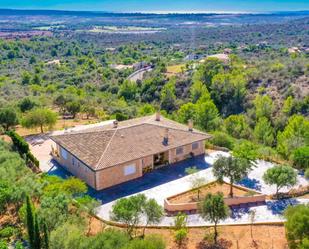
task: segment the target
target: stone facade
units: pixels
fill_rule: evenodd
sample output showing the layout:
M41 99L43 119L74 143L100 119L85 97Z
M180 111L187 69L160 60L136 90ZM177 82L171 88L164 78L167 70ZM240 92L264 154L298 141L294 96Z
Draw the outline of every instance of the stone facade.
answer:
M91 187L96 189L96 185L95 178L96 172L91 169L69 152L63 148L56 144L57 148L57 156L52 157L58 162L58 163L75 176L86 182Z

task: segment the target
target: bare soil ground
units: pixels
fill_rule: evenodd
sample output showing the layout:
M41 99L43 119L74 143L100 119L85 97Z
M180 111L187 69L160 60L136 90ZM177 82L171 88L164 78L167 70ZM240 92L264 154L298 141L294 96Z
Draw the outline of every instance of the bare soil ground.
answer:
M224 197L228 197L230 190L230 185L226 183L221 184L217 182L213 182L215 183L208 184L200 188L200 199L204 199L202 198L208 194L208 193L215 194L219 192L223 193ZM192 191L181 194L169 199L170 202L175 204L180 203L184 203L193 202L197 201L197 190L192 190ZM233 190L234 196L243 196L247 194L249 192L242 189L238 188L234 186Z
M281 225L256 225L252 226L253 239L251 237L251 225L223 226L219 226L219 237L232 242L232 246L231 249L247 249L251 248L266 249L288 249L287 242L285 235L285 229L283 224ZM185 246L181 249L196 249L198 244L205 238L205 236L209 237L213 232L213 228L190 228L188 234L188 239ZM174 230L165 228L150 228L146 230L146 234L157 234L163 237L167 245L166 249L176 249L178 248L174 241ZM103 230L111 227L106 225L97 219L92 219L91 228L91 234L93 235ZM254 239L256 245L252 244Z
M55 125L52 130L62 130L62 129L74 127L78 125L82 125L95 123L100 122L100 120L92 118L86 119L80 119L82 118L76 119L64 119L60 118L62 119L58 119L56 124ZM39 129L28 129L20 126L16 126L16 131L19 135L24 136L32 135L41 133ZM49 129L45 128L44 131L45 132Z

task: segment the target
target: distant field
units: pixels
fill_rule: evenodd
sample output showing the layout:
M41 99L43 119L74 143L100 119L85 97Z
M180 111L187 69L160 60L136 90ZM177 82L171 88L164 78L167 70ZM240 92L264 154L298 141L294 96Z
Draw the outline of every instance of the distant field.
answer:
M95 33L154 33L159 32L165 30L164 28L158 28L146 27L128 26L95 26L95 27L89 30L80 30L78 31L83 31Z
M185 66L187 65L184 64L179 64L177 65L167 66L167 74L175 75L176 74L181 73L185 70Z

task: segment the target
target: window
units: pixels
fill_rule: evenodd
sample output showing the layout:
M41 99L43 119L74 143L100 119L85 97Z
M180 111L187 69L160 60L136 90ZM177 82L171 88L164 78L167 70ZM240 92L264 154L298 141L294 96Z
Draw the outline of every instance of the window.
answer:
M72 157L72 165L75 166L75 159L76 158Z
M199 148L199 143L198 142L194 142L192 145L192 150L195 150Z
M183 153L183 147L180 147L176 148L176 155L184 154Z
M124 174L125 176L130 175L136 173L136 168L135 164L131 165L128 165L124 167Z
M68 158L68 153L65 149L61 148L61 153L62 159L63 157L66 161Z

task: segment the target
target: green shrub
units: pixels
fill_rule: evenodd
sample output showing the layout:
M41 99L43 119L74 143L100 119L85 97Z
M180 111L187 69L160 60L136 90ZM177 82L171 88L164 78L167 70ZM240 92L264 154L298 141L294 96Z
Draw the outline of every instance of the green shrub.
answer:
M13 236L16 232L16 229L13 227L7 226L9 227L6 227L0 230L0 238L9 238Z
M128 119L129 118L128 115L127 115L119 112L115 114L116 120L119 121L123 121Z
M257 157L264 160L271 160L273 158L278 157L278 153L273 149L270 147L265 146L261 145L261 147L260 145L256 151L257 153Z
M233 149L234 145L234 142L232 137L225 133L221 132L215 132L211 135L213 135L212 139L210 141L212 144L220 147L224 147L229 149Z
M179 230L185 228L187 223L187 215L184 213L178 213L174 220L174 228L175 230Z
M14 145L16 149L20 154L21 155L26 157L26 160L28 160L32 162L35 166L39 167L39 162L30 151L28 143L20 136L14 131L9 131L5 133L11 138Z
M127 249L165 249L165 244L161 237L153 235L147 237L143 240L137 239L131 241L128 246L124 247Z
M177 230L175 233L175 240L176 244L181 245L185 242L186 238L187 238L188 232L186 228L184 228Z
M14 145L18 151L21 155L25 154L29 152L29 146L25 140L14 131L9 131L5 133L11 138Z
M293 164L296 168L305 170L309 168L309 146L303 146L305 147L296 148L298 149L294 150L292 156Z
M0 240L0 249L8 249L8 246L6 242L2 240Z

